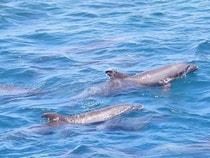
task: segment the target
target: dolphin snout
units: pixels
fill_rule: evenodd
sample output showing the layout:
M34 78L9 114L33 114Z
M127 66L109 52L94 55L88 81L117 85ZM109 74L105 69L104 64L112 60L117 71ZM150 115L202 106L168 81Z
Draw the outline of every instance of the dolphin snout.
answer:
M189 65L187 68L187 72L192 72L197 70L198 68L198 66L196 65Z
M144 105L139 105L137 106L133 106L132 109L135 110L140 110L144 109Z

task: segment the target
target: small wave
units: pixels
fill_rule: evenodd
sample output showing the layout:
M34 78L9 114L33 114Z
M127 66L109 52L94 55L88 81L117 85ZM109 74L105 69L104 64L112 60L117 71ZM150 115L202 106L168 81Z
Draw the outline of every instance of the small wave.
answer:
M197 53L202 53L204 51L208 51L209 53L210 47L210 41L208 40L206 40L204 41L197 45L199 46L195 47L197 48Z
M0 6L2 7L2 11L4 15L4 17L9 18L7 19L13 20L19 23L20 22L22 22L26 20L30 20L39 19L46 16L46 13L42 11L39 11L25 8L19 7L15 5L9 5L11 6L7 5L3 5L5 6Z
M88 147L90 146L84 145L80 145L76 147L69 153L74 154L81 154L85 152L89 152L92 150Z
M132 154L127 153L122 150L115 148L111 148L103 145L103 148L98 148L97 146L101 144L99 143L98 145L94 144L90 145L82 144L75 147L75 148L68 152L63 155L65 158L68 157L108 157L106 158L113 157L132 157Z
M10 27L14 24L12 23L8 20L6 20L8 19L3 16L1 16L0 19L0 29L8 29L8 27Z
M69 15L69 16L76 17L80 17L85 18L83 17L88 18L96 18L99 16L93 13L84 12L80 12L78 13L74 13Z
M199 59L200 60L205 61L209 61L210 59L210 41L208 40L206 40L198 44L195 48L195 55L197 55Z
M151 14L154 16L159 17L161 17L165 15L165 14L161 12L155 12Z

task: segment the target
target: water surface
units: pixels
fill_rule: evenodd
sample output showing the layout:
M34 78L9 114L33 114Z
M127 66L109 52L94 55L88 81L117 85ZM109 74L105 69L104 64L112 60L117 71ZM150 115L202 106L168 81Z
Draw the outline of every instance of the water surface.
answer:
M210 143L210 81L210 24L210 2L195 0L188 1L184 0L171 1L167 0L138 1L138 0L113 1L109 0L77 1L64 0L28 1L1 0L0 5L0 112L0 157L203 157L210 157ZM107 81L104 71L108 69L115 69L126 73L133 74L165 64L184 61L199 65L199 70L173 83L170 91L165 91L160 87L144 89L121 94L104 97L85 97L78 100L70 100L74 96L79 94L85 89ZM46 128L40 127L47 121L40 118L44 112L57 112L63 114L75 114L118 103L144 104L145 110L131 113L99 125L83 126L63 126L56 128Z

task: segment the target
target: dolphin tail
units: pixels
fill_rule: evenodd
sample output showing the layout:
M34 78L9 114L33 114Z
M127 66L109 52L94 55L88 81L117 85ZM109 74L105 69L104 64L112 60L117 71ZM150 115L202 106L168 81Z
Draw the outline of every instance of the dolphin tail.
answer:
M108 70L104 72L111 78L109 79L123 79L129 77L129 75L123 73L113 70Z
M49 122L59 122L59 121L63 122L67 122L67 117L59 114L53 113L46 113L42 115L42 118L47 118Z
M186 69L187 73L188 73L196 71L198 68L198 66L196 65L190 65L187 67L187 71Z

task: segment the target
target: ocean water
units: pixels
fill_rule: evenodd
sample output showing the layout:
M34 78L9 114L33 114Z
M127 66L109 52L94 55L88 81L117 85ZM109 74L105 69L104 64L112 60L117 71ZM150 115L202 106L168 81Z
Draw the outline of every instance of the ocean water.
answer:
M126 0L122 1L100 0L73 1L67 0L48 0L44 1L38 0L0 0L0 157L31 157L35 158L42 157L124 157L128 158L147 157L210 157L210 46L210 1L206 0L178 0L174 1L168 0ZM198 65L199 70L173 82L170 90L165 91L162 87L156 87L146 88L124 93L115 94L108 96L97 96L81 97L73 100L72 98L91 88L108 81L108 77L103 73L108 69L115 69L130 74L134 74L163 65L178 62L187 62ZM40 117L47 112L55 112L67 115L76 114L119 103L127 103L135 105L143 104L145 108L141 111L136 111L97 125L79 126L66 125L55 127L44 126L47 121Z

